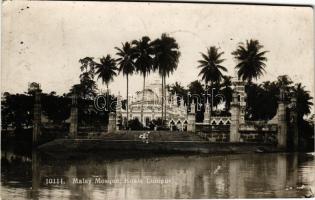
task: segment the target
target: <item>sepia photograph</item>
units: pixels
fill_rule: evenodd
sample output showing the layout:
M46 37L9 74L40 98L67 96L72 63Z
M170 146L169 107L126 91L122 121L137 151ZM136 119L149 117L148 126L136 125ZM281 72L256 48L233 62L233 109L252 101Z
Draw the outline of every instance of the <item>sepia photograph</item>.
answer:
M265 4L220 2L154 1L141 2L107 1L2 1L1 21L1 199L79 199L84 200L117 199L222 199L287 198L315 198L314 105L315 82L314 59L314 7L310 4Z

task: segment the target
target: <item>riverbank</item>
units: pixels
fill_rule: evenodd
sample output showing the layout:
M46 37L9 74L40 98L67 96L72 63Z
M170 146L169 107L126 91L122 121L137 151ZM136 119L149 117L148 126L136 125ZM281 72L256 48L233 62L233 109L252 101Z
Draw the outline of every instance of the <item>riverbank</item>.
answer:
M275 152L279 152L275 145L267 144L243 143L211 143L207 141L185 141L181 140L175 141L161 141L153 140L155 141L135 140L117 140L95 139L58 139L42 145L37 148L41 151L45 152L58 153L91 152L121 151L130 152L148 152L171 153L207 153L205 154L214 153L252 153Z

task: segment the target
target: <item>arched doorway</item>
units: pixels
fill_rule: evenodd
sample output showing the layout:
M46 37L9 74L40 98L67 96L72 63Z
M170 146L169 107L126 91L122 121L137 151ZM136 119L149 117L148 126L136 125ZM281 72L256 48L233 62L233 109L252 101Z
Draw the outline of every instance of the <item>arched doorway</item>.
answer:
M180 120L178 120L176 126L176 130L178 131L182 131L182 124Z
M183 131L187 131L187 128L188 122L185 120L183 124Z
M172 120L171 119L169 126L171 131L173 131L176 126L174 121Z

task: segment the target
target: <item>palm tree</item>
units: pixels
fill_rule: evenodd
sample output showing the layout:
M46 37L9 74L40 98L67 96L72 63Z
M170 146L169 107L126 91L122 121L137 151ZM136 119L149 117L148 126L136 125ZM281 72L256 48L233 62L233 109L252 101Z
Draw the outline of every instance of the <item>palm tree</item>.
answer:
M119 73L123 72L123 76L126 76L127 82L127 100L126 104L127 116L127 121L126 125L128 129L129 113L129 81L128 77L134 73L135 69L134 56L135 58L134 50L129 42L124 43L126 44L122 44L122 48L115 47L115 48L118 52L115 54L120 57L117 59L119 67Z
M176 81L175 83L170 86L170 90L172 94L176 94L175 93L182 96L185 95L186 95L187 91L180 83Z
M292 96L295 96L297 101L296 104L297 111L299 120L302 120L304 115L307 115L311 113L311 106L313 105L312 100L313 99L310 94L311 93L304 88L306 87L301 85L303 84L299 83L298 84L294 84L296 85L292 88Z
M281 88L283 88L286 93L289 93L290 92L290 88L292 87L293 82L289 76L287 75L280 75L282 76L278 76L277 79L276 86L277 84L278 90Z
M212 88L214 83L215 83L219 84L221 80L223 77L223 75L221 71L227 72L227 69L223 66L220 64L226 59L222 59L221 56L225 53L223 52L219 52L218 48L214 46L211 46L211 47L207 49L207 54L201 53L203 59L198 61L200 65L199 64L198 68L201 68L199 75L200 76L202 76L202 80L205 81L206 87L209 82L211 83L211 90ZM211 104L211 113L212 111L212 102Z
M170 38L167 34L163 33L161 37L152 42L154 49L155 56L154 61L154 69L158 71L162 79L162 119L166 120L166 103L164 106L164 100L166 97L166 92L165 88L166 82L166 77L173 73L177 68L179 57L180 56L179 47L175 39L171 37ZM164 116L163 115L163 111L165 111Z
M117 76L116 70L117 72L116 62L109 54L105 57L103 57L100 59L100 63L96 63L95 66L96 71L96 75L98 75L98 78L96 79L100 79L101 77L102 82L106 84L107 90L107 94L108 92L108 86L111 81L113 81L114 76Z
M143 89L142 94L141 113L141 122L143 122L143 105L144 101L145 85L145 79L147 75L151 72L153 64L153 59L152 54L153 56L153 50L152 46L150 42L150 38L148 36L144 36L139 40L135 40L131 42L134 46L135 59L135 63L136 71L140 73L143 77Z
M243 81L247 80L248 83L251 83L252 79L258 79L265 72L264 68L266 67L265 61L266 63L267 59L264 55L268 52L266 51L261 51L262 47L264 46L260 44L258 40L255 40L251 39L250 41L246 40L246 45L242 43L239 45L237 49L233 52L232 53L238 62L238 63L235 68L238 70L238 77L242 79Z
M227 110L227 112L230 108L230 104L232 100L232 87L231 89L232 83L232 77L230 76L223 76L223 82L221 84L221 89L222 87L221 92L223 93L225 100L225 110Z
M181 99L184 98L187 93L187 91L180 83L176 82L170 86L170 90L172 95L176 94L179 98L176 99L177 102L175 103L179 104Z

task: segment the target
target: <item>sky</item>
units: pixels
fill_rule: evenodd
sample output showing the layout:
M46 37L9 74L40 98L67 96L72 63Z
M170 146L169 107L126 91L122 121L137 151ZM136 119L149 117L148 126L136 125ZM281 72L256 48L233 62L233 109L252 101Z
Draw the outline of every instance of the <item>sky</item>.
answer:
M148 36L153 40L166 33L175 38L179 45L181 54L176 72L166 79L168 85L176 81L185 86L198 78L198 62L201 58L200 52L206 52L207 47L216 46L224 51L223 58L227 59L222 64L229 70L225 75L235 76L234 67L236 63L231 54L237 47L239 43L251 39L258 39L267 51L266 74L256 82L276 80L277 76L287 74L295 82L302 82L314 97L314 48L313 11L311 7L267 6L215 4L148 3L106 2L83 2L29 1L25 2L17 1L5 1L2 6L2 50L1 73L1 92L20 93L26 91L29 82L39 82L44 92L56 91L60 95L69 91L72 85L79 83L80 66L79 59L89 56L94 57L96 61L109 54L116 58L114 47L120 47L123 42L139 39L143 36ZM119 74L109 86L112 93L126 95L126 78ZM139 75L135 75L130 78L130 93L141 90L143 78ZM151 74L148 79L147 84L159 78L156 74ZM106 89L98 80L98 89Z

